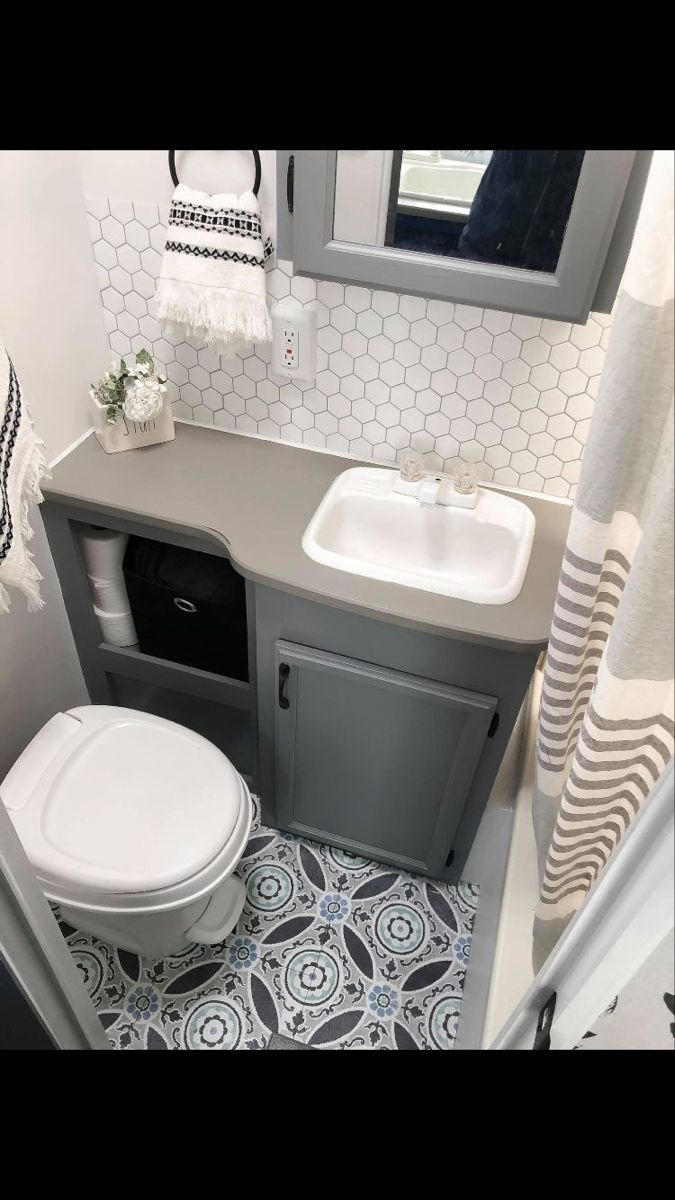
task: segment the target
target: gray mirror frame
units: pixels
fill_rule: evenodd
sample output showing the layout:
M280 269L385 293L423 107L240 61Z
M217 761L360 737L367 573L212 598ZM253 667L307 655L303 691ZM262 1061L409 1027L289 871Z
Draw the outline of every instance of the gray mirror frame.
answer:
M586 321L592 307L609 312L631 239L620 237L617 252L622 261L609 263L614 229L632 230L652 151L618 150L587 150L555 275L411 252L385 247L369 247L337 241L332 238L337 150L304 150L288 152L294 154L293 264L295 273L496 309L577 322ZM615 282L614 289L601 282L608 278Z

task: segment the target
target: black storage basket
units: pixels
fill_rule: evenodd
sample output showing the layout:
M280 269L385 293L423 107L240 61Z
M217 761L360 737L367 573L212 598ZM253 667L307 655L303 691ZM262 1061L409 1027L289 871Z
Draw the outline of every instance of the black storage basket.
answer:
M244 681L248 680L247 632L244 580L234 570L227 559L134 536L130 536L124 558L123 570L131 608L141 650L145 653Z

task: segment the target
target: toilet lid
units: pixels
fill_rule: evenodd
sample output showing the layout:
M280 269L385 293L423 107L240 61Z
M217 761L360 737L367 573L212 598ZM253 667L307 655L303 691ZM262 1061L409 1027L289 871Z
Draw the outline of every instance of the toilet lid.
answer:
M74 732L60 748L24 804L10 812L19 836L39 876L112 892L157 890L188 879L220 852L234 830L241 807L242 788L239 775L226 757L206 739L175 723L130 710L100 706L84 706L65 715L78 723Z

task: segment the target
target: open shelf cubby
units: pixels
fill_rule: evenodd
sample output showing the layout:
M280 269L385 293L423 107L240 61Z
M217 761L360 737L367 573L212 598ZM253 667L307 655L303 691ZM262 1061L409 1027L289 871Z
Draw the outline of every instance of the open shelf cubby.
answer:
M227 553L219 547L186 531L161 528L93 511L85 522L80 511L60 512L50 507L46 517L50 537L60 561L63 592L91 702L135 709L174 721L207 738L227 756L252 787L257 779L257 751L254 685L242 679L144 651L139 643L127 646L114 645L106 641L97 618L80 541L81 534L91 525L227 559ZM254 678L250 628L251 595L249 585L244 581L244 612L232 629L233 635L245 639L243 652L246 669L240 672ZM228 632L228 617L224 612L222 624L216 615L205 638L213 637L215 645ZM167 637L167 653L174 653L177 644ZM214 663L220 660L214 652Z

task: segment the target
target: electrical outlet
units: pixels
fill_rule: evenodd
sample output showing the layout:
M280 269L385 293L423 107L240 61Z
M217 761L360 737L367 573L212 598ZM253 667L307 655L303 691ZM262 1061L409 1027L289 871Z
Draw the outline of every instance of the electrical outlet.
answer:
M272 346L272 371L275 376L288 379L297 379L303 382L313 382L316 374L316 334L317 314L314 308L290 304L281 300L272 310L273 341Z
M298 356L298 344L299 340L298 329L290 325L284 327L283 332L283 364L286 370L297 371L299 365Z

